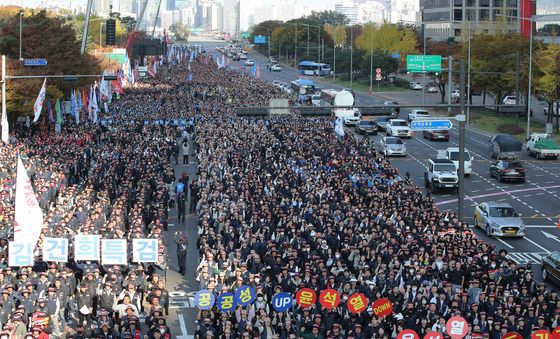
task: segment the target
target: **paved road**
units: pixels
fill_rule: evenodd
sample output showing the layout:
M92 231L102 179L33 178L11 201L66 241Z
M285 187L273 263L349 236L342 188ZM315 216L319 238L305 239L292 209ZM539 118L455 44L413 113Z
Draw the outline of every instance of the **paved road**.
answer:
M560 247L560 230L554 225L560 216L560 169L558 161L540 161L522 154L521 158L528 170L528 178L525 184L499 183L489 176L490 159L488 141L491 135L471 128L467 128L466 137L466 146L474 157L473 166L473 174L465 179L465 213L467 222L471 222L475 205L484 201L502 199L510 203L522 216L527 226L527 236L523 239L487 239L498 248L503 248L510 252L510 257L521 264L528 263L538 265L542 256ZM428 158L436 158L437 150L458 145L458 130L455 126L451 131L451 138L449 142L434 142L426 140L419 134L406 142L410 155L405 158L397 158L393 160L402 173L409 172L414 180L419 186L423 186L423 176ZM397 93L376 93L372 96L362 93L357 93L356 105L380 105L385 100L394 100L408 104L422 104L422 93L412 91ZM256 53L249 53L249 57L259 64L261 71L261 80L268 81L278 80L289 83L299 76L293 69L285 66L281 72L267 72L266 67L266 58ZM457 210L457 196L449 194L434 195L434 199L440 208L446 210ZM314 77L318 87L341 89L341 87ZM439 101L439 94L426 94L426 103L435 103ZM539 120L544 117L541 109L537 109L535 119ZM238 70L241 63L232 61L230 67ZM374 142L378 142L382 135L370 137ZM211 44L207 50L211 50L218 55L214 48L216 44ZM540 268L534 266L538 278L540 278ZM480 237L486 237L481 230L476 230ZM407 110L403 109L400 114L406 114Z

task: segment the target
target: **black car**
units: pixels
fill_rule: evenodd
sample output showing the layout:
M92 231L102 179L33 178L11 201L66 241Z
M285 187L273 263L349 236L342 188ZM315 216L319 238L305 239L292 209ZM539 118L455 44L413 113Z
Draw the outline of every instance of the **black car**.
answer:
M526 170L523 166L521 162L517 160L500 160L493 162L490 166L490 176L497 178L498 182L509 181L518 181L524 183L526 179Z
M542 266L542 277L544 281L550 281L560 285L560 251L554 251L548 255L541 258Z
M358 122L358 123L355 127L355 129L356 133L361 134L370 134L377 135L378 131L378 125L376 121L374 120L362 120Z

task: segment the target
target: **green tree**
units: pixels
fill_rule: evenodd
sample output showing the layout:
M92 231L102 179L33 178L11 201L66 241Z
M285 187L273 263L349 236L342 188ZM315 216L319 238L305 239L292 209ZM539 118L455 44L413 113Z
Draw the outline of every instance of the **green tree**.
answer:
M329 10L318 12L313 10L310 15L305 18L310 19L308 20L314 21L318 24L323 25L328 24L338 26L343 26L349 24L349 19L343 14L335 11Z
M178 23L174 23L176 24L171 25L170 30L175 36L176 41L187 41L189 36L189 30L188 26L183 24Z
M23 43L23 57L46 58L49 66L32 68L25 67L18 61L19 53L18 44L11 43L16 36L16 42L19 38L19 15L13 16L5 21L1 29L0 34L3 38L0 42L0 52L8 56L7 73L11 75L72 74L101 74L98 60L90 54L80 54L80 41L76 39L76 33L70 26L64 25L59 18L48 16L46 11L41 11L36 14L24 17ZM27 80L9 80L7 86L7 105L10 121L21 115L31 115L33 111L33 105L41 87L43 79L31 79ZM62 80L48 79L47 95L54 99L61 98L63 93L68 97L70 87L86 86L92 79L80 79L75 83L71 84Z
M396 25L385 23L379 27L372 23L370 23L363 26L363 33L358 36L355 40L355 44L357 48L367 51L371 50L373 44L373 50L377 50L386 53L398 53L404 58L408 54L414 53L418 50L415 47L417 43L415 34L413 30L409 28L400 28Z
M456 59L460 58L461 52L461 45L453 41L445 42L429 40L426 43L426 54L431 55L440 55L443 57L447 57L451 56ZM444 103L447 91L448 79L448 73L445 68L448 64L446 65L442 65L442 72L437 73L431 73L430 76L431 80L435 83L439 90L440 94L441 103Z
M346 44L346 43L348 39L348 33L345 26L337 25L334 26L330 24L324 24L324 31L328 34L330 38L336 46L340 46Z
M534 61L536 70L534 78L534 83L533 88L536 93L543 97L548 104L549 110L547 117L547 122L552 123L554 115L552 114L553 104L556 101L560 101L560 45L556 44L548 44L537 53ZM557 130L559 126L558 116L555 120Z

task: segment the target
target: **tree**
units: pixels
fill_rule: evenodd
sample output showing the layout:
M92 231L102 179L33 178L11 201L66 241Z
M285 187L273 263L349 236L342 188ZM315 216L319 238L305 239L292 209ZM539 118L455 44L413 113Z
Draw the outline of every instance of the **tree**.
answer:
M373 43L373 50L377 50L386 53L399 53L403 58L408 54L416 52L416 38L413 30L409 28L403 28L401 29L396 25L385 23L379 27L372 23L364 25L363 32L355 40L356 47L370 52Z
M547 118L547 122L552 123L553 121L554 113L552 115L553 103L560 100L560 45L556 44L547 44L543 49L538 52L534 61L536 70L535 73L533 89L538 94L543 97L548 104L549 111ZM558 128L558 116L556 122L556 128Z
M175 35L175 39L178 41L187 41L189 36L189 30L188 26L183 24L177 23L176 23L170 26L170 32L171 32Z
M346 44L346 43L348 39L347 31L345 26L334 26L330 24L325 24L324 27L324 31L329 35L333 42L336 46L340 46Z
M451 42L442 42L438 41L428 40L426 43L426 54L433 55L440 55L443 57L447 57L451 56L456 59L458 59L460 55L461 51L461 45L453 41ZM441 98L441 103L445 102L446 93L448 81L448 73L443 68L442 71L438 73L434 73L430 74L431 80L435 83L439 90Z
M48 66L33 68L25 67L17 60L19 56L19 45L10 43L16 36L19 40L19 15L13 16L6 20L0 30L0 34L3 38L0 42L0 52L8 56L7 73L11 75L70 74L100 74L99 60L88 54L80 54L80 41L76 39L76 33L69 25L64 25L59 18L49 16L46 11L41 11L36 14L24 17L23 42L23 57L47 58ZM43 79L35 79L31 80L9 80L7 86L7 98L9 114L11 120L20 115L31 115L33 111L33 104L39 92ZM54 99L61 98L63 93L68 96L71 86L86 86L92 79L82 79L73 84L61 80L49 79L47 83L47 95Z
M318 12L313 10L310 15L305 18L311 21L315 21L316 24L323 25L327 24L337 26L343 26L349 24L349 19L343 14L335 11L329 10Z

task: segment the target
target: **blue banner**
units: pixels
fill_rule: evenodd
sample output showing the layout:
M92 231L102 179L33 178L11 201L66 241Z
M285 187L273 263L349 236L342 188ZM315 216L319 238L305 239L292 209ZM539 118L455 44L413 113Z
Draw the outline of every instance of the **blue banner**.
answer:
M222 312L229 312L234 310L236 306L235 298L234 294L229 292L227 292L220 294L220 295L217 299L217 300L216 304L218 309Z
M238 305L245 306L249 305L254 301L255 297L255 293L252 287L251 287L247 285L243 285L236 290L235 297L235 301Z
M282 292L275 294L272 299L272 305L274 309L278 312L284 312L291 308L293 304L293 299L290 293L286 292Z
M201 310L207 310L211 309L215 302L215 297L213 293L208 290L201 290L196 293L194 300L195 305Z

